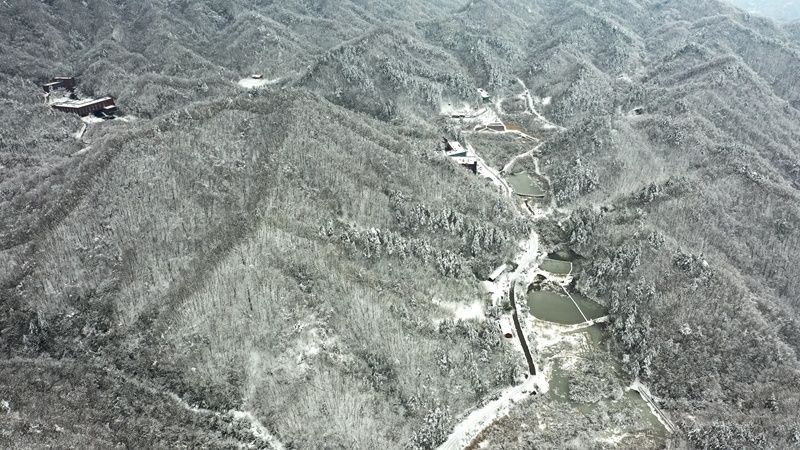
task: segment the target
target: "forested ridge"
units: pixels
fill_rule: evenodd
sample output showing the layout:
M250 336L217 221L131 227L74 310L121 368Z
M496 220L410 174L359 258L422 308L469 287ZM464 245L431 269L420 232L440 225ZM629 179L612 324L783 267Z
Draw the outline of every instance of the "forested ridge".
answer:
M800 446L800 362L800 227L800 36L796 23L781 25L716 2L628 0L614 2L493 0L343 1L19 1L0 4L0 447L267 447L234 412L249 411L288 448L437 448L461 414L510 385L525 371L490 321L457 320L440 304L472 304L483 298L478 282L511 257L532 226L494 187L449 162L438 150L442 136L460 137L437 117L441 103L476 101L476 88L487 88L495 97L518 93L518 79L543 101L541 113L565 129L541 145L541 162L565 221L534 224L546 246L574 250L585 266L576 289L610 309L612 329L627 372L649 384L680 429L667 446L702 448L794 448ZM124 118L91 125L80 139L81 120L46 107L39 85L58 75L77 76L80 97L116 96ZM489 433L496 448L560 448L582 436L566 414L559 432L527 428L526 405ZM473 141L497 168L520 149L482 142ZM259 89L244 89L235 82L256 73L275 83ZM198 415L176 403L175 397L209 412ZM533 134L525 118L508 115Z

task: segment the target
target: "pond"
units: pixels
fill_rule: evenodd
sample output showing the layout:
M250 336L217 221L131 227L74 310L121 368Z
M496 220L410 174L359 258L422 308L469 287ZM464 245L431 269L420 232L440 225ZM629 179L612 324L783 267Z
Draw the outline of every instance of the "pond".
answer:
M515 194L527 197L536 197L540 198L545 196L546 192L542 188L538 182L526 172L521 172L504 177L511 186Z
M560 260L547 258L540 264L540 268L545 271L558 275L568 275L572 272L573 268L573 264L568 261L562 261Z
M532 291L528 293L527 300L528 306L533 316L541 320L560 324L569 325L579 324L584 322L583 316L574 304L577 303L584 315L590 320L599 318L605 316L607 312L604 307L578 294L571 294L575 302L573 302L566 294L541 290L543 291Z

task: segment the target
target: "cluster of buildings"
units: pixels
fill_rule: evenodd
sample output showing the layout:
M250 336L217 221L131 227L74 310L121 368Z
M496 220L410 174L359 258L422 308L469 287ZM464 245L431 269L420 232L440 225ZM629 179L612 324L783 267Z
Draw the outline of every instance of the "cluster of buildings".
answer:
M46 97L59 90L69 91L70 95L62 100L51 101L50 106L55 109L63 112L76 114L82 117L88 116L93 114L102 117L112 117L118 110L114 97L109 96L97 99L78 99L74 92L77 83L75 77L55 77L48 82L42 85Z
M445 148L445 154L455 162L469 170L476 175L478 171L478 161L474 154L468 150L460 143L456 141L446 139L444 140Z

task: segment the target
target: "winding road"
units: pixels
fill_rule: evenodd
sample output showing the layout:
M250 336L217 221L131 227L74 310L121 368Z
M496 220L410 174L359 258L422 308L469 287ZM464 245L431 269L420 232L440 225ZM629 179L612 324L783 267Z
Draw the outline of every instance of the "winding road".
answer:
M439 450L461 450L470 445L482 432L499 419L509 414L515 404L536 393L547 391L547 381L543 374L538 375L522 324L527 322L527 318L521 319L517 306L516 295L517 284L526 289L538 269L540 256L539 251L539 238L535 231L531 231L531 236L520 244L520 252L515 259L518 268L510 273L502 275L496 282L497 286L508 295L514 307L512 316L520 346L515 346L523 353L528 367L528 374L520 384L510 387L500 393L497 398L472 411L459 421ZM490 179L500 190L503 195L510 198L514 196L513 188L504 180L502 176L485 162L468 143L468 148L472 151L478 161L480 174ZM505 167L512 167L521 158L532 156L539 147L533 149L514 157ZM519 131L519 133L539 143L539 140Z
M521 312L517 306L516 289L526 290L539 272L539 263L541 259L538 236L533 230L531 236L520 245L520 251L515 260L518 265L515 271L503 275L495 282L498 292L507 292L514 306L513 317L520 344L515 346L525 355L529 373L521 383L503 390L495 399L465 415L455 426L448 438L438 449L443 450L460 450L471 446L482 432L498 420L508 415L515 405L531 395L549 391L547 376L536 370L535 363L526 340L526 333L523 327L532 322L529 311ZM515 134L538 143L533 149L513 157L503 168L501 173L509 173L520 159L530 157L534 159L535 173L547 181L547 190L551 187L550 180L541 172L539 161L535 156L545 142L521 131L512 130L497 133ZM514 196L513 188L504 180L502 176L482 159L470 144L467 144L479 163L479 174L489 178L500 190L503 195L510 198ZM675 427L652 399L646 388L637 381L630 387L640 393L653 412L671 433ZM541 121L547 129L563 132L566 128L553 124L536 111L534 102L529 90L522 80L518 79L518 83L522 86L531 113ZM528 212L534 217L539 218L549 217L558 211L551 191L549 207L534 211L528 204ZM575 326L576 330L609 320L608 316L597 319L589 320L576 304L585 321ZM571 294L565 290L574 303Z

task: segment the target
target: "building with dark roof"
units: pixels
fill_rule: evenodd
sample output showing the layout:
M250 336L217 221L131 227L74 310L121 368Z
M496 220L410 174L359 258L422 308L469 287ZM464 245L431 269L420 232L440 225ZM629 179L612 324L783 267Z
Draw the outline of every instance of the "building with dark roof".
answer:
M453 161L472 172L474 174L478 174L478 163L477 158L473 157L452 157Z
M111 114L117 111L117 107L114 98L110 96L99 99L90 99L73 101L69 101L53 104L52 107L62 112L73 113L83 117L95 113L101 112Z
M73 90L76 86L77 83L75 77L54 77L51 81L43 85L42 86L45 93L49 93L57 89Z

